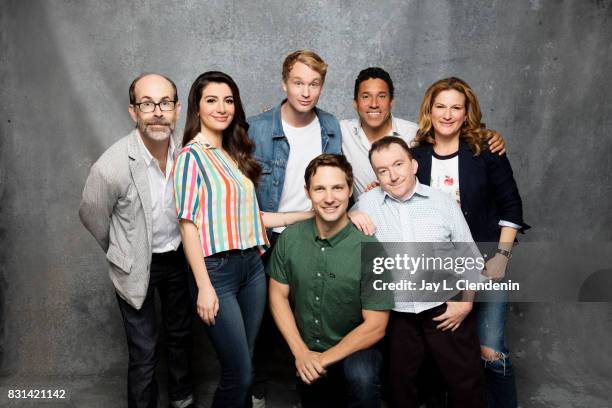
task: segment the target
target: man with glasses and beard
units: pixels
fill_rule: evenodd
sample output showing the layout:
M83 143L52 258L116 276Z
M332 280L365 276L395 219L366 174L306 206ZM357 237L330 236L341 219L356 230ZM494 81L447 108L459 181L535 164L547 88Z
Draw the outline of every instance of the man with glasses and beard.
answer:
M133 81L129 90L130 102L129 113L136 126L134 130L111 146L93 165L84 188L79 214L82 222L105 252L109 265L109 275L114 285L123 320L129 351L128 386L128 408L157 408L159 401L155 370L158 358L156 348L158 333L156 324L155 289L160 296L168 360L168 390L171 407L178 408L194 407L190 362L191 334L191 308L187 280L187 269L175 210L172 169L178 150L178 144L174 139L174 130L180 111L176 86L169 78L158 74L143 74Z

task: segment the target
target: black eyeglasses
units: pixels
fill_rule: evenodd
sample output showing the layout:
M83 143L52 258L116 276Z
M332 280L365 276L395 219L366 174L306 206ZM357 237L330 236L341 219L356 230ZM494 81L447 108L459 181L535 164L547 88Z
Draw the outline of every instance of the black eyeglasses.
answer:
M176 101L168 100L167 101L163 101L156 103L150 101L138 103L134 103L133 105L138 106L139 110L143 113L149 113L154 112L158 105L161 111L172 111L175 109L175 105Z

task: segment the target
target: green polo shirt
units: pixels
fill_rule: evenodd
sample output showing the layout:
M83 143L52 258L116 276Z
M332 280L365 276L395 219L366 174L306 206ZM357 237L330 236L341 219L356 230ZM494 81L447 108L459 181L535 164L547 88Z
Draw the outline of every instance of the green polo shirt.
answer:
M298 329L305 343L313 351L324 351L334 346L347 334L363 322L362 309L371 310L389 310L394 306L392 293L373 291L371 283L373 279L371 268L366 267L362 274L361 253L361 242L378 242L374 237L366 236L350 223L334 236L326 239L319 238L314 219L310 219L293 225L284 230L277 241L267 267L267 272L274 280L290 286L290 300Z

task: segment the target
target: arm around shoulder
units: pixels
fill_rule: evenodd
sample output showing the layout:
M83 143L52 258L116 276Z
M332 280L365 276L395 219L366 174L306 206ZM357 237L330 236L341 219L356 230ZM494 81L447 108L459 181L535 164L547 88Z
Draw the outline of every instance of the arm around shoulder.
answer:
M262 217L264 225L267 228L285 227L301 221L303 221L314 217L314 211L304 211L302 212L288 212L284 213L262 212Z

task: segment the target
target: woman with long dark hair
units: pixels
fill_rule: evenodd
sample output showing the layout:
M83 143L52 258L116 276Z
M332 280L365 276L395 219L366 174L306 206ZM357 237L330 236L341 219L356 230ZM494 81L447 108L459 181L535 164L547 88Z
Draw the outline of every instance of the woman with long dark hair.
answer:
M452 77L437 81L429 87L420 106L419 117L419 129L411 150L418 163L417 176L420 182L446 192L458 202L469 226L474 240L479 243L497 242L497 249L489 252L485 274L492 279L501 280L504 276L517 233L530 227L523 222L521 198L507 156L494 154L489 151L487 142L492 134L481 121L482 117L478 101L472 89L461 79ZM473 303L477 315L482 358L486 369L487 402L489 407L517 407L517 400L514 374L504 336L507 295L503 290L478 295L487 297L486 301Z
M212 406L222 408L247 406L252 378L252 352L266 302L266 283L260 255L268 244L265 228L287 225L312 216L312 212L294 213L260 213L254 189L262 170L252 155L254 147L247 134L247 126L238 88L232 78L222 72L210 71L199 76L192 85L188 99L188 109L182 150L176 162L174 172L176 203L184 249L193 275L197 314L203 321L221 365L221 378L215 393Z

